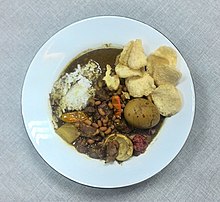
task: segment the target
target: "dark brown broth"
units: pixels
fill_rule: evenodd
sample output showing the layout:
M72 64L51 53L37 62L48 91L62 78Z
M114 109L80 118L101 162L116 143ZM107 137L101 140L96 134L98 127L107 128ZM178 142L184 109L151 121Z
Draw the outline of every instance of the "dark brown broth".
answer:
M100 67L103 69L105 68L108 63L110 66L114 66L115 60L118 54L119 55L121 53L122 49L114 48L101 48L103 49L98 49L90 51L74 59L73 60L67 67L64 72L67 73L74 71L78 63L79 64L84 65L88 63L90 59L91 59L99 63Z
M92 50L80 55L72 60L62 73L61 75L75 71L76 68L79 63L82 66L88 63L91 59L99 64L102 70L103 70L102 76L103 78L106 69L106 65L108 64L112 67L114 68L115 64L116 57L121 53L122 49L109 47L108 48L104 48ZM130 133L126 135L142 134L149 138L149 139L148 143L152 142L152 141L158 133L163 124L165 118L161 115L160 122L153 128L144 130L136 129L135 129ZM63 123L60 119L58 124L60 128ZM124 83L124 79L121 79L121 83L125 84ZM154 131L152 135L150 134L152 130ZM121 118L124 119L124 117Z

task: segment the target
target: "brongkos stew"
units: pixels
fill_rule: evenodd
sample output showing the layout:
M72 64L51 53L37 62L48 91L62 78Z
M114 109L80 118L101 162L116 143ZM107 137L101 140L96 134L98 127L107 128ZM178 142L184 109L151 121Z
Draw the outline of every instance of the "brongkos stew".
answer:
M161 127L165 118L173 115L180 111L182 103L180 94L175 86L177 85L181 75L176 66L177 62L177 57L176 52L171 48L166 46L162 46L146 57L141 40L137 40L131 41L121 49L109 46L102 48L88 51L75 58L64 70L53 86L50 96L50 102L52 110L53 123L56 133L62 137L65 141L75 147L78 152L83 153L92 158L100 159L106 162L111 162L116 161L120 162L125 161L133 156L137 156L143 153L156 135Z

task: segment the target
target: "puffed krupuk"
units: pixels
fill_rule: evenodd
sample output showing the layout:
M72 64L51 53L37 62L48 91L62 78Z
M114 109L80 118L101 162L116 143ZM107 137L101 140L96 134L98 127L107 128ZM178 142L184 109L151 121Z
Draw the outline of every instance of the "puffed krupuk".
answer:
M124 47L120 55L119 62L119 63L129 67L129 68L136 69L136 70L141 68L147 65L147 58L144 52L144 49L142 45L142 41L139 39L134 40L136 41L131 41L126 45Z

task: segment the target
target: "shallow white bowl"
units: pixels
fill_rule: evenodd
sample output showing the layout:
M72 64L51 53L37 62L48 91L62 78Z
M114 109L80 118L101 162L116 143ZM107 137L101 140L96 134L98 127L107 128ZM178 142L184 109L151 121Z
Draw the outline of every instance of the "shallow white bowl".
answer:
M127 186L143 181L154 175L160 171L171 162L181 149L185 142L189 134L193 121L195 109L195 97L193 84L188 67L182 56L172 43L163 35L151 27L141 22L123 17L109 16L101 16L83 20L72 24L61 30L49 39L40 49L34 58L29 68L24 82L22 94L22 112L25 126L29 137L35 148L41 156L50 166L63 175L79 183L95 187L106 188L111 188ZM55 81L65 66L77 55L81 52L89 48L95 48L107 43L125 45L129 40L141 38L147 55L163 44L173 47L177 51L178 57L178 68L182 73L182 77L180 82L177 87L181 91L183 99L183 109L176 115L166 119L164 124L156 138L144 154L133 158L121 164L116 163L112 164L106 164L102 161L89 158L85 155L79 153L72 147L64 142L54 131L51 121L51 113L49 105L49 94Z

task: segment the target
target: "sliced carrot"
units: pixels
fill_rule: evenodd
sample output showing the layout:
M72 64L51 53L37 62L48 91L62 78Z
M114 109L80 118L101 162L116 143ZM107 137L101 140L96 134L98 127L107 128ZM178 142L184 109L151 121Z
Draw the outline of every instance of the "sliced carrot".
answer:
M121 108L120 97L118 95L114 95L113 97L112 95L112 104L115 110L115 115L117 118L121 117L122 109Z

